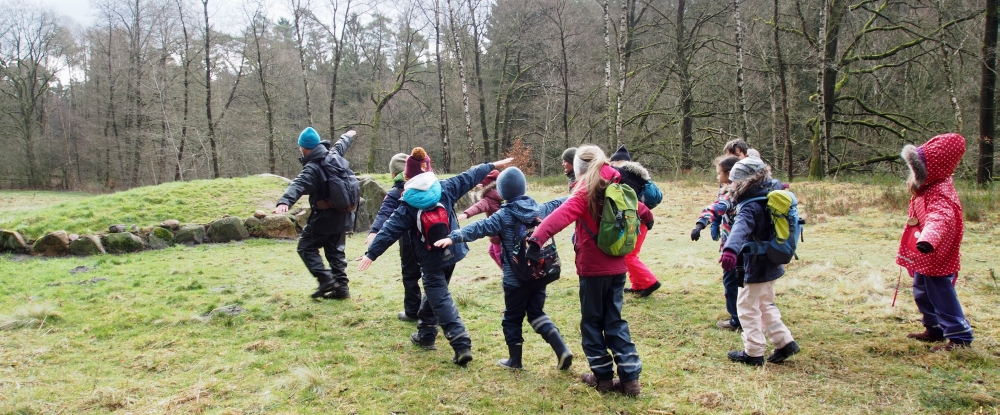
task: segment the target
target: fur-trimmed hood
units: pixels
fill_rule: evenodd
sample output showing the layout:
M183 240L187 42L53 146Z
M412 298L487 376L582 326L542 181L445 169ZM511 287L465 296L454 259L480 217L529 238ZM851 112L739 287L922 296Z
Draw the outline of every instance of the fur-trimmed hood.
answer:
M650 180L650 175L647 169L646 169L640 164L636 162L630 161L613 161L609 163L620 171L626 171L633 174L646 181Z
M960 162L966 149L964 136L953 133L949 133L936 136L920 146L906 145L901 152L901 157L907 165L918 189L922 189L926 185L935 183L952 175Z
M498 201L502 200L497 190L497 184L495 181L485 186L481 189L480 194L483 199L488 197L493 198Z
M778 190L782 189L782 184L771 177L771 172L770 167L765 165L764 168L745 179L734 182L729 185L726 191L733 203L738 203L742 201L768 192L772 190Z

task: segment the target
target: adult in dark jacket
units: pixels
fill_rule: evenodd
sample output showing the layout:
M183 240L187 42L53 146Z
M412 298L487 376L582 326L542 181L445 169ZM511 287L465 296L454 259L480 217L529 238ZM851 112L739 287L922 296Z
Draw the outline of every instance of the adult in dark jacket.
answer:
M491 170L510 164L512 158L476 166L466 172L445 180L438 180L432 172L421 173L406 182L400 204L383 226L369 246L368 251L359 264L358 269L364 272L394 242L402 237L409 239L412 245L421 269L424 292L424 297L418 312L418 332L411 335L411 343L433 350L439 324L455 353L452 362L464 366L472 360L470 337L460 317L448 287L448 278L456 263L466 256L469 247L464 243L456 243L445 249L433 248L432 244L438 239L425 240L417 224L419 213L440 204L445 208L448 219L448 228L453 231L458 229L458 221L454 211L454 203L484 179Z
M419 283L421 274L419 266L411 244L407 238L400 238L399 243L399 254L401 265L401 278L404 289L404 297L403 301L404 309L396 315L399 320L409 322L416 322L421 299L421 291ZM393 185L387 193L374 220L365 243L366 246L370 244L385 223L398 206L407 178L404 173L406 162L409 157L406 153L398 153L392 157L389 163L389 171L394 181Z
M767 205L767 200L753 201L749 199L767 196L770 191L783 189L781 182L771 178L770 170L758 157L747 157L736 163L730 172L731 187L730 194L733 203L737 206L735 220L720 261L725 272L742 266L744 277L737 295L737 311L743 332L744 350L728 352L728 358L735 362L758 366L763 364L766 340L770 340L775 346L774 353L766 359L772 363L779 363L799 352L799 348L786 325L782 321L780 312L775 304L774 282L784 274L784 266L770 262L765 255L755 255L743 250L744 245L755 240L767 241L774 231Z
M569 147L562 154L562 164L569 183L568 184L569 191L572 193L577 180L573 164L577 148L575 147Z
M329 192L320 163L332 151L336 157L343 157L350 145L356 133L353 129L347 132L331 147L329 141L321 141L317 132L311 127L307 127L299 136L298 142L302 156L299 161L304 165L302 171L289 185L284 194L277 203L274 213L285 213L302 195L307 194L311 211L307 224L300 235L297 251L307 268L318 281L318 289L311 294L313 298L323 297L328 298L345 299L350 297L346 272L345 235L354 222L354 212L339 212L332 208ZM331 268L326 268L319 253L319 247L323 249Z

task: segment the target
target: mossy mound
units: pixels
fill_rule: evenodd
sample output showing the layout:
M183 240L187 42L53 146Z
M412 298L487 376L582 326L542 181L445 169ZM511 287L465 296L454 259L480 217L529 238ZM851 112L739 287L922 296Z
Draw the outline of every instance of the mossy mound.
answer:
M174 234L169 230L162 227L154 227L150 232L148 237L149 243L149 247L152 249L162 249L173 245Z
M144 244L141 238L129 232L123 233L113 233L105 236L104 241L105 248L107 252L116 254L136 252L140 251L144 248Z

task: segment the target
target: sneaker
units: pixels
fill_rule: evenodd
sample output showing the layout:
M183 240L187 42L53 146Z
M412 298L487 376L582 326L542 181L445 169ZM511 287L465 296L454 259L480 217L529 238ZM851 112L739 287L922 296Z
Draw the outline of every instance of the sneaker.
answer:
M419 333L413 333L410 337L411 342L416 345L428 350L436 350L435 344L435 340L436 339L432 338L428 341L420 337Z
M636 397L640 394L641 390L640 385L638 379L621 383L620 383L618 391L626 396L632 397Z
M932 332L928 329L925 329L925 331L916 333L908 333L906 337L909 338L924 342L942 342L946 340L942 333L938 332Z
M783 347L775 350L771 355L766 358L767 362L772 363L779 364L784 362L788 358L795 354L799 353L800 349L796 342L792 341Z
M596 388L598 392L605 393L612 392L620 388L620 384L617 379L601 380L597 380L596 376L591 372L586 372L581 375L581 381L588 386Z
M661 287L661 283L658 281L648 288L641 290L637 292L639 298L640 297L646 297L650 296L650 295Z
M958 340L950 339L948 343L934 346L930 349L932 353L933 352L945 351L948 352L958 349L962 349L964 348L971 347L971 342Z
M412 317L408 315L405 311L402 311L397 314L397 318L401 321L408 322L415 322L418 320L416 317Z
M741 363L752 366L763 366L764 359L763 356L755 357L749 356L742 350L738 351L732 351L728 352L728 356L731 361Z
M717 327L721 329L734 331L738 330L742 327L741 326L732 324L732 320L730 319L728 320L723 320L717 321Z
M465 366L474 359L470 349L455 350L455 355L452 360L452 362L460 366Z

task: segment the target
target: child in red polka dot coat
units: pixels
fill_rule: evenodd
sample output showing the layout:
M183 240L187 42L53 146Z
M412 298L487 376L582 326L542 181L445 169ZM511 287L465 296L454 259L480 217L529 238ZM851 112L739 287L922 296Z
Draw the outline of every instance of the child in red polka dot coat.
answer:
M934 347L931 351L946 351L969 346L973 340L973 331L965 316L954 287L960 267L960 247L964 232L963 210L951 177L966 150L965 138L958 134L950 133L936 136L919 147L908 145L903 148L901 156L908 166L910 171L906 184L912 196L908 208L908 216L895 263L908 270L913 279L913 294L925 328L923 332L907 334L908 338L926 342L948 342Z

